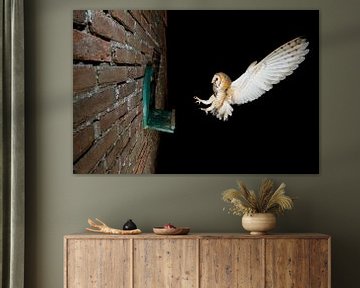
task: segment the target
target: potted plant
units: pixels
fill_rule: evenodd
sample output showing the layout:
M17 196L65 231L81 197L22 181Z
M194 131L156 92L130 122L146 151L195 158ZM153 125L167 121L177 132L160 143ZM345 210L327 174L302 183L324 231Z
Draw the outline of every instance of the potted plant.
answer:
M244 183L238 180L238 189L233 188L225 190L222 194L222 198L225 202L230 203L229 213L235 215L242 216L242 225L245 230L250 231L250 234L255 235L265 234L276 226L276 215L282 214L287 210L291 210L294 205L294 198L285 195L285 189L286 185L283 183L274 191L274 182L269 179L264 179L261 183L258 194L248 189Z

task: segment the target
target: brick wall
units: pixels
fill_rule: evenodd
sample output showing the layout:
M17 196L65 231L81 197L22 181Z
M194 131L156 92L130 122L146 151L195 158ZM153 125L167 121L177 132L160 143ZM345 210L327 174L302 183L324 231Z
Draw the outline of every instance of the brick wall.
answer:
M142 128L142 92L143 78L145 67L148 62L158 62L159 68L156 90L156 108L163 108L166 103L167 90L166 65L166 42L165 38L166 22L166 11L142 10L75 10L73 14L73 167L74 173L154 173L154 169L159 141L159 132Z

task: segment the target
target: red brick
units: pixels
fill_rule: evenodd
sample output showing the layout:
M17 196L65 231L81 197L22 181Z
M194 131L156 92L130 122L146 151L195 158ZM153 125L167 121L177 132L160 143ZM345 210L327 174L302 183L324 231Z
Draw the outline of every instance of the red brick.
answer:
M73 91L75 92L79 92L87 90L92 87L96 85L96 72L95 68L91 65L76 65L74 66L73 67Z
M129 142L130 139L128 133L123 133L120 137L120 139L117 144L120 146L117 148L120 152L119 155L119 159L121 167L120 169L121 171L125 171L127 170L128 158L130 150ZM122 164L126 164L124 168Z
M120 168L119 173L124 174L126 174L128 159L124 156L123 158L119 158L119 166Z
M122 64L135 64L136 62L137 53L135 51L127 49L116 49L113 56L113 60L115 63Z
M131 130L130 128L131 133L131 137L135 136L137 137L139 133L140 129L139 128L141 124L143 119L142 120L142 115L140 114L136 114L136 115L131 123Z
M135 94L128 98L128 107L129 111L130 111L136 108L136 107L138 103L137 99L137 95Z
M142 44L146 44L148 46L153 46L151 47L157 46L153 40L149 35L150 31L150 26L149 28L145 33L145 31L139 24L136 28L136 31L135 36L141 39ZM143 46L142 49L144 49Z
M129 115L128 115L129 113L125 114L121 119L120 124L119 122L119 127L120 133L128 133L128 129L130 122ZM121 132L124 131L125 131L125 132Z
M92 32L109 39L111 39L121 43L125 43L126 36L124 27L122 26L111 18L106 16L106 15L99 11L96 11L93 16L92 22L90 26L90 29Z
M121 135L119 139L116 143L112 150L110 152L107 157L107 162L109 167L111 167L112 166L114 161L121 156L121 153L124 148L127 144L129 140L128 135L123 135L125 134Z
M141 19L142 15L141 14L141 10L129 10L129 12L136 21L141 24Z
M112 63L120 64L120 66L102 65L95 67L98 87L110 85L114 88L113 99L109 105L104 105L100 115L98 109L80 99L74 105L74 121L97 120L97 134L105 136L93 141L91 146L86 148L76 161L74 168L75 173L135 173L139 174L148 173L154 173L155 167L156 152L159 142L159 132L147 129L142 129L142 108L141 101L144 69L147 62L153 60L153 48L159 51L161 59L156 96L157 94L156 104L163 103L166 95L166 58L161 57L166 55L165 31L166 13L162 11L141 11L135 10L130 12L123 10L108 10L110 13L93 11L93 22L89 24L90 31L99 37L91 36L101 40L114 38L111 29L115 27L122 27L124 34L119 40L133 48L124 49L111 42L109 47L110 55ZM83 68L83 80L77 82L79 92L88 91L94 85L92 73L90 78L85 76L88 71ZM109 132L121 135L110 141L106 141ZM121 102L120 106L114 108L115 101ZM77 32L92 36L90 32ZM83 112L78 110L87 110L90 106L90 111ZM102 101L96 105L103 105ZM75 66L87 66L78 64ZM109 113L106 109L112 109ZM78 112L81 116L75 116Z
M114 18L122 24L127 29L131 31L134 31L136 23L134 19L131 16L126 10L111 10L110 12L113 18Z
M155 165L154 165L156 157L156 150L151 150L146 160L145 166L143 172L141 173L146 174L151 174L155 173Z
M111 61L111 48L110 43L103 40L94 36L77 30L73 30L73 59L76 60L104 61L108 62Z
M119 134L125 134L129 136L129 124L127 114L126 114L122 117L121 118L119 122Z
M74 162L86 151L91 147L94 141L94 131L92 126L87 126L82 130L78 132L73 135L73 160Z
M113 165L109 167L108 172L110 174L119 174L120 172L119 166L119 162L117 158L112 164Z
M149 10L143 10L142 13L142 15L145 19L147 23L152 23L153 21L153 11Z
M119 151L123 152L123 151L127 146L130 140L130 137L127 129L125 132L120 135L119 143L120 147ZM120 144L121 142L121 146Z
M139 78L144 76L144 72L145 68L144 66L137 66L135 67L129 67L128 73L128 77L132 79L134 79Z
M137 64L146 64L145 56L139 52L136 53L135 62Z
M143 28L147 31L149 30L150 26L149 22L147 20L145 16L144 18L144 10L141 11L140 23Z
M150 45L146 42L144 41L142 42L141 43L141 50L144 54L151 55L152 57L153 47L154 46L148 46Z
M151 38L153 43L154 43L154 39L157 43L159 39L159 37L157 33L159 32L157 27L155 25L151 25L149 28L149 31L148 31L151 37L149 38ZM157 46L159 46L158 44Z
M134 173L137 174L142 174L144 171L145 167L148 157L149 152L151 149L148 144L147 142L146 142L142 144L142 147L139 153L138 153L139 155L137 156L138 160L136 164L136 167L134 167Z
M124 98L129 95L136 91L136 82L132 81L133 82L130 82L123 84L119 86L119 97L120 99Z
M136 123L136 129L139 131L143 132L142 126L143 122L143 116L142 109L138 109L140 110L140 112L137 116ZM141 132L140 134L142 134Z
M77 24L85 25L86 23L86 10L73 10L73 22Z
M124 104L107 113L103 116L100 119L100 126L102 131L106 131L109 128L121 117L126 114L127 110L126 104L125 106Z
M134 33L135 37L139 40L144 41L146 40L147 36L146 32L140 24L139 24L135 26L135 30Z
M127 67L107 66L103 66L98 69L98 82L99 84L110 83L117 83L126 81L128 76Z
M109 107L112 106L115 99L114 89L110 88L86 98L80 100L74 103L73 108L73 122L75 127L82 122L95 117L99 113L105 110Z
M133 150L135 146L137 138L136 140L136 137L133 137L136 133L137 132L130 129L132 135L130 135L130 140L128 144L130 146L130 150Z
M107 164L110 169L112 168L117 161L116 160L118 155L118 151L116 150L119 150L115 147L118 145L117 143L109 153L106 159Z
M103 161L99 162L99 163L93 171L90 172L93 174L104 174L106 173L105 164L104 166L104 161Z
M131 171L132 173L136 173L137 168L143 159L141 157L141 149L143 144L140 140L135 143L134 142L134 146L129 156L129 160L132 165L131 166Z
M137 106L141 105L142 96L142 92L140 91L139 90L135 97L136 99L136 104Z
M161 12L163 19L163 21L166 27L168 24L167 12L166 11L162 11L162 14Z
M141 92L142 90L143 83L143 79L138 79L136 80L136 84L137 86L139 91Z
M111 145L115 143L118 137L117 132L115 126L87 152L74 166L74 173L79 174L88 173L93 170L96 165L106 154Z
M130 33L128 33L127 36L126 43L132 47L134 48L134 49L139 51L141 48L141 38L134 35Z
M136 116L137 118L138 113L136 109L132 109L134 110L129 110L128 114L127 115L129 123L128 121L129 125L135 118Z

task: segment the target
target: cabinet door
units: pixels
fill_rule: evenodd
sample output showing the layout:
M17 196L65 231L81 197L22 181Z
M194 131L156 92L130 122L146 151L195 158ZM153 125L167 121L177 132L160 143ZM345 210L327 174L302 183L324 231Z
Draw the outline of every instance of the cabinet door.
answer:
M197 240L191 239L140 239L134 241L134 288L173 288L177 287L182 288L188 288L197 287L197 276L198 272L197 265Z
M328 287L328 256L328 239L266 239L266 287L287 288L287 287L300 288L308 287L311 288L323 288Z
M310 288L326 288L330 287L331 280L330 279L331 263L330 262L330 240L326 239L312 239L310 242Z
M266 287L287 288L287 287L300 288L308 287L309 279L309 268L310 270L309 261L309 240L303 239L266 239Z
M86 239L67 239L66 260L67 258L66 268L65 287L70 288L101 288L105 287L110 288L127 288L131 287L131 251L130 240Z
M256 288L263 287L264 281L263 244L262 240L258 239L204 239L200 241L200 287L206 288L208 287L217 288Z

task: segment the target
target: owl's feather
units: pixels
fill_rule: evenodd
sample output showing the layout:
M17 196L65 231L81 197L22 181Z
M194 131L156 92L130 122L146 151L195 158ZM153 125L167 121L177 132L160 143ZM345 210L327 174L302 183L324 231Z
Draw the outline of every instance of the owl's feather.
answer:
M199 104L211 105L206 108L202 108L206 113L210 112L216 116L220 120L227 120L232 114L233 109L231 105L236 104L240 105L257 99L272 88L274 84L278 83L293 73L293 72L305 58L305 56L309 51L307 47L309 43L304 38L298 37L286 43L275 50L258 63L256 61L250 64L246 71L239 78L232 82L226 74L221 72L215 74L212 81L214 94L207 100L204 100L194 97Z
M293 72L305 58L303 57L310 51L307 49L308 43L305 39L299 37L281 46L271 53L258 63L255 62L250 65L244 74L242 74L239 78L232 82L228 96L231 100L229 99L232 103L241 104L252 101L258 98L273 87L273 85L278 83L293 73Z

